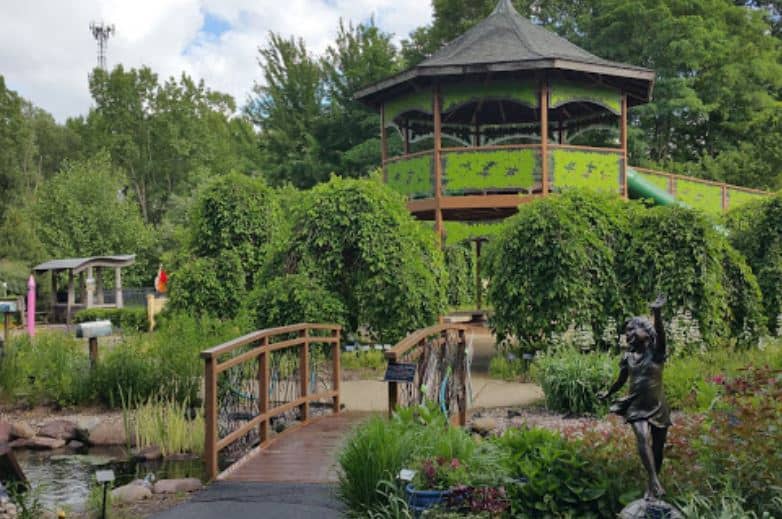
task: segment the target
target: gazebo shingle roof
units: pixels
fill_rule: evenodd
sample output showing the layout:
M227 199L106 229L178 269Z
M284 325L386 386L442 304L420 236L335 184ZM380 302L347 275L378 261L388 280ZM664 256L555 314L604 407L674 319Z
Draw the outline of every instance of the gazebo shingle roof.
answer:
M378 97L394 96L394 92L403 84L421 78L436 76L459 76L479 72L510 72L524 70L556 69L601 76L614 79L634 95L637 101L645 102L650 99L655 75L653 70L602 59L523 17L516 11L510 0L500 0L492 14L455 39L413 68L367 87L358 92L355 97L369 104L376 102Z

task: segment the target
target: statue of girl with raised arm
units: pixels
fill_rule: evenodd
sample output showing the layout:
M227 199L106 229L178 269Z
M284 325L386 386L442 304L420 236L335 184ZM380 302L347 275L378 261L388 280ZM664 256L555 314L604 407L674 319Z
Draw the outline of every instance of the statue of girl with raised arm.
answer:
M645 498L651 500L662 497L665 492L659 480L659 475L663 460L663 453L668 429L671 424L669 410L665 398L663 384L663 371L666 358L666 342L661 310L665 302L665 296L659 296L651 306L654 318L654 325L645 317L635 317L629 320L626 326L626 334L628 350L621 359L619 376L610 389L599 394L599 398L606 399L616 392L629 380L629 393L615 402L610 407L611 411L624 417L635 433L639 455L648 476L648 480Z

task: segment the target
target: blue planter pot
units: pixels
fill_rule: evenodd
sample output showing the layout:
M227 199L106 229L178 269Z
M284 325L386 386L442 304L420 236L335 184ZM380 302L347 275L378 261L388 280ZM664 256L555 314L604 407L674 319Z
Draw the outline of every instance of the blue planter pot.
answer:
M450 490L417 490L409 483L405 488L409 507L414 511L416 517L422 512L444 503L447 498L450 494Z

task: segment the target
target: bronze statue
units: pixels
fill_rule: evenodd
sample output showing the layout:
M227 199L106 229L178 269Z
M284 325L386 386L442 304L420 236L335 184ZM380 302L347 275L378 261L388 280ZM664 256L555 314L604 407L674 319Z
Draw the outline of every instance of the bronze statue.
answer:
M664 296L659 296L651 306L654 318L654 325L646 317L635 317L629 320L626 326L626 334L628 351L624 353L620 362L620 372L616 381L609 390L600 393L598 398L607 399L617 391L629 380L629 393L610 405L611 412L623 416L634 432L640 457L648 476L648 481L644 499L651 500L662 497L665 492L659 480L668 428L671 424L669 409L665 400L663 384L663 370L666 359L666 342L661 310L666 300Z

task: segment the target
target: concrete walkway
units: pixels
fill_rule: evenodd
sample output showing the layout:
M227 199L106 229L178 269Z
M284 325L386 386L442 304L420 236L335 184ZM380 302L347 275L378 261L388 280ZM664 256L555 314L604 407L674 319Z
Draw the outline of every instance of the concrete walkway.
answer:
M236 519L259 518L313 519L334 519L346 516L344 508L335 496L335 487L321 484L261 483L229 482L217 481L193 496L190 501L170 510L151 516L154 519Z

